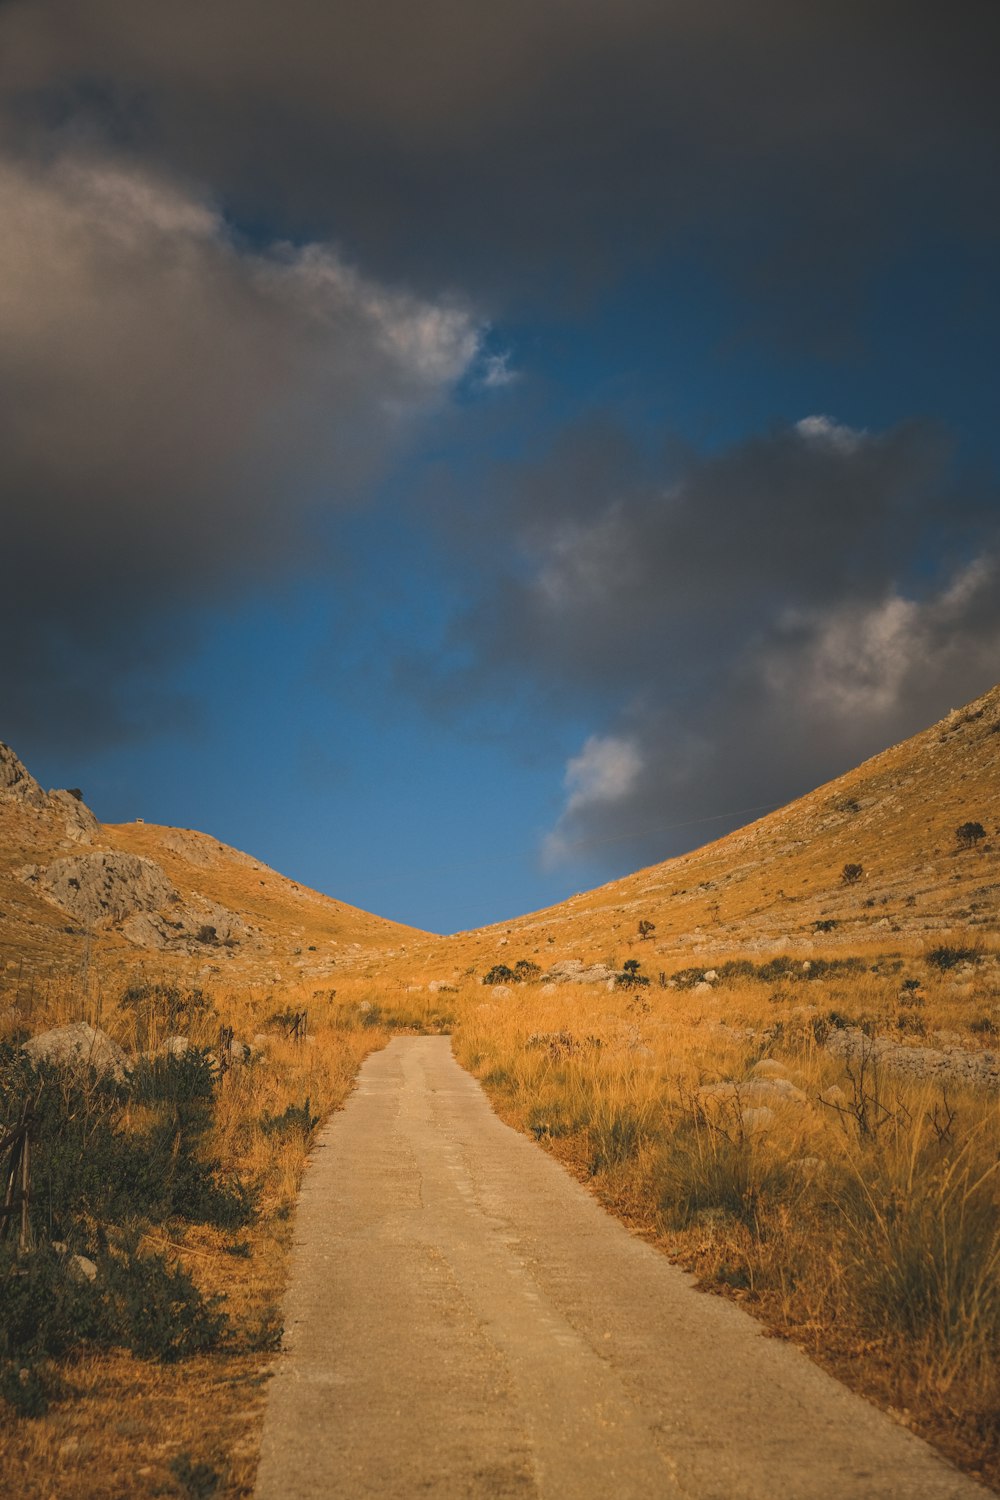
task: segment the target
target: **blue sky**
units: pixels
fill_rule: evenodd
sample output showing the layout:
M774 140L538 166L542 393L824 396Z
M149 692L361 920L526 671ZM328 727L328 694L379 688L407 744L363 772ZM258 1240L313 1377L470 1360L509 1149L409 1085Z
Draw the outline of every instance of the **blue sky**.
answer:
M441 932L503 919L717 836L754 808L787 801L1000 679L995 352L1000 334L996 210L983 185L997 142L997 107L978 10L887 6L847 7L803 25L796 6L582 6L568 38L560 5L374 6L222 4L232 27L205 28L198 7L96 4L70 30L63 0L0 12L0 274L0 454L4 636L0 732L48 785L80 785L99 816L197 826L346 901Z

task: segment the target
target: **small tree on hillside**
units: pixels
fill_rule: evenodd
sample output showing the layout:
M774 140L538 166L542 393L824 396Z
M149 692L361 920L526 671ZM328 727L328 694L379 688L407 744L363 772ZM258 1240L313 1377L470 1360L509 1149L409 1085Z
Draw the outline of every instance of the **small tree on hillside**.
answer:
M641 940L650 939L652 934L655 930L656 924L651 921L645 919L641 919L638 924L638 932Z
M842 872L842 882L847 885L853 885L860 881L864 873L862 864L849 862L844 865Z
M977 821L967 821L956 828L956 837L960 846L967 849L974 847L986 836L986 831L983 825Z
M615 976L617 987L625 989L644 987L649 985L649 978L639 973L641 965L637 959L629 959L624 962L622 971Z

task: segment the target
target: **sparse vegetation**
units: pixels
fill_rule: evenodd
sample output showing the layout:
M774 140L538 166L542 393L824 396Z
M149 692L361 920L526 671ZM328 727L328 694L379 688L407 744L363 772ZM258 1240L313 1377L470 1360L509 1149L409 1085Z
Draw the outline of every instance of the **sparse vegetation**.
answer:
M606 1204L648 1230L707 1286L740 1299L781 1331L897 1409L954 1455L1000 1461L988 1432L1000 1393L1000 1375L991 1352L1000 1333L1000 1127L991 1094L892 1073L879 1058L876 1041L940 1023L952 1002L934 979L901 978L896 955L854 956L804 970L802 959L716 960L711 990L726 985L726 1025L707 1030L703 1021L713 996L692 993L707 969L691 965L634 1010L610 1014L600 986L561 990L526 1007L519 998L486 1015L460 1007L457 1055L478 1073L501 1110L595 1187ZM773 981L808 976L815 1015L800 1017L793 991L775 1005ZM839 1058L826 1051L824 1041L848 1033L862 1038L862 1046Z
M640 960L630 959L623 963L622 970L615 975L615 983L618 988L627 990L650 986L649 978L640 972L641 967Z
M267 1041L267 1063L245 1063L220 1074L212 1054L221 1021L245 1035L262 1024L267 999L209 993L164 979L128 985L102 1019L133 1060L129 1074L121 1080L29 1062L19 1046L26 1032L10 1014L0 1035L0 1137L27 1095L34 1104L30 1251L18 1253L15 1237L0 1243L0 1422L5 1424L4 1480L18 1492L30 1496L50 1422L97 1423L102 1434L87 1463L98 1493L147 1493L133 1477L137 1453L147 1453L151 1492L173 1493L179 1481L169 1470L178 1449L164 1443L159 1393L177 1370L172 1422L186 1436L193 1485L211 1471L218 1495L245 1494L252 1450L222 1459L217 1434L229 1430L234 1449L250 1417L256 1372L281 1335L277 1310L290 1208L311 1134L324 1112L345 1093L363 1054L386 1037L384 1029L339 1024L358 1007L352 995L329 1016L308 1048L278 1032ZM75 1018L91 1001L72 985L48 991L34 1007L35 1031ZM176 1054L159 1050L164 1038L182 1032L190 1045ZM96 1415L107 1400L113 1404L107 1420Z
M485 985L493 986L517 983L517 977L510 967L501 963L493 965L484 976L482 982Z
M512 968L502 963L494 964L487 972L482 981L482 984L491 986L529 982L537 978L541 973L541 967L529 959L520 958Z
M986 830L980 821L966 821L956 828L956 838L959 845L966 849L973 848L986 837Z
M864 872L864 868L860 863L852 862L844 863L841 874L842 883L846 885L855 885L863 878Z

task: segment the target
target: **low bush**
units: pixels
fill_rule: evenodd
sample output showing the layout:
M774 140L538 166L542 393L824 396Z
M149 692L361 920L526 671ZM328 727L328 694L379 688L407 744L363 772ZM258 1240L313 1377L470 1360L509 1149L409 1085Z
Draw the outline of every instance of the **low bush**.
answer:
M634 959L625 960L621 971L615 974L615 983L617 988L624 989L631 989L649 986L650 982L648 977L640 973L641 966L639 961Z
M17 1257L9 1247L0 1247L0 1291L4 1308L0 1326L0 1390L22 1416L42 1415L59 1391L47 1363L83 1346L128 1348L137 1354L169 1362L219 1346L229 1323L216 1298L204 1299L183 1267L170 1265L161 1255L140 1255L135 1233L116 1246L93 1250L98 1273L92 1282L75 1271L75 1257L44 1243L32 1253Z
M124 1083L66 1071L44 1062L32 1063L17 1047L0 1046L0 1126L11 1124L27 1098L33 1102L31 1229L36 1240L71 1240L81 1220L111 1225L138 1220L157 1222L176 1217L228 1227L247 1223L253 1214L254 1193L240 1183L224 1181L219 1162L206 1155L203 1141L212 1121L214 1084L205 1055L197 1051L140 1065L132 1081ZM125 1111L134 1102L154 1107L153 1123L142 1131L126 1129Z
M667 1222L674 1227L685 1227L706 1212L717 1211L742 1224L755 1235L762 1234L766 1212L787 1198L791 1188L796 1185L791 1168L770 1152L755 1136L746 1134L736 1119L732 1129L718 1128L692 1110L678 1123L663 1159L660 1180L660 1208Z
M512 968L501 963L492 966L483 977L482 984L490 986L517 983L519 979Z
M310 1108L310 1101L308 1095L302 1105L289 1104L281 1115L264 1115L260 1121L260 1128L266 1136L300 1133L305 1137L309 1137L319 1122L319 1116L312 1115Z

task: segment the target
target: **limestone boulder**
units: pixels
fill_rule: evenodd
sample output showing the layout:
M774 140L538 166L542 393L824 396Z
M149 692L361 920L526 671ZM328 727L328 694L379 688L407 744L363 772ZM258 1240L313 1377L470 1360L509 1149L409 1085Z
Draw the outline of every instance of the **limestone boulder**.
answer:
M99 1075L112 1077L117 1081L123 1081L128 1071L128 1060L122 1048L104 1032L80 1021L46 1031L31 1038L22 1046L24 1051L34 1062L44 1062L70 1070L82 1071L92 1067Z

